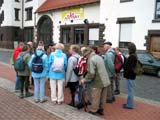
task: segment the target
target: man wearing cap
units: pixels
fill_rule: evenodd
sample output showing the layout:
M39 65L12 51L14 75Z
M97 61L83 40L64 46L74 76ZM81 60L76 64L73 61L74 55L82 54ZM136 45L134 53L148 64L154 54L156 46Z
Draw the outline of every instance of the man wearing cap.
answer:
M104 113L104 107L106 102L107 90L107 86L111 85L110 84L109 77L105 67L103 59L98 55L91 49L89 48L85 48L82 52L83 56L87 58L87 76L86 74L85 79L81 80L81 84L82 83L89 81L90 81L91 91L91 105L90 112L88 113L94 114L99 113L97 114L103 115Z
M110 42L104 42L104 49L106 53L105 52L104 60L106 69L109 75L110 80L111 84L112 85L108 86L107 91L107 103L111 103L115 101L115 99L113 89L113 83L114 79L116 72L115 74L114 64L115 56L115 52L111 46L112 46L112 43Z

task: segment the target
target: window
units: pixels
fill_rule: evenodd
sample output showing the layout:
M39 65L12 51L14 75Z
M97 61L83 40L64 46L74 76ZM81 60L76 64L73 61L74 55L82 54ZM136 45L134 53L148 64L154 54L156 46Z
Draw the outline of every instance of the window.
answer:
M20 9L15 8L15 20L18 21L19 21L19 11Z
M156 4L155 15L155 19L160 19L160 0L156 0Z
M3 0L0 0L0 8L2 6L3 2Z
M33 28L25 28L24 31L24 36L25 42L32 41L33 41Z
M128 47L128 43L132 41L132 29L133 23L136 23L135 17L125 17L123 18L117 18L117 24L119 24L119 47L124 48Z
M89 28L89 45L96 45L99 40L99 28Z
M89 24L86 26L85 24L81 24L65 25L61 25L60 28L60 41L65 44L70 44L87 45L97 45L101 44L102 41L103 43L103 37L104 27L102 26L105 26L97 23L93 23L95 24Z
M3 34L1 34L0 37L0 41L3 41Z
M64 44L70 43L70 28L66 28L62 29L62 40Z
M120 0L120 3L126 2L130 2L134 0Z
M32 9L34 8L31 7L29 8L27 8L25 9L26 13L26 20L32 20Z
M132 24L130 23L123 23L125 24L120 24L119 40L119 47L124 48L125 48L129 45L127 44L132 41Z

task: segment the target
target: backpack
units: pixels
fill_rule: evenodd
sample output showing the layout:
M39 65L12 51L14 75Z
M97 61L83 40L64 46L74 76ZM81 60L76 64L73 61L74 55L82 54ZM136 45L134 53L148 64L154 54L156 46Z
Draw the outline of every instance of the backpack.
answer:
M90 103L88 95L87 90L84 86L85 85L78 85L76 88L76 90L74 100L74 106L78 108L79 109L85 108L83 109L86 111L88 105L92 104Z
M21 71L19 72L25 71L25 65L26 67L25 60L23 58L25 54L22 55L21 55L15 60L14 65L14 69L17 71Z
M32 61L32 69L31 67L32 72L37 73L42 73L43 71L43 60L42 59L43 53L39 56L38 57L37 53L35 53L35 56Z
M123 67L124 61L123 63L122 55L115 55L114 66L116 73L119 73Z
M54 56L54 62L52 64L52 70L55 72L63 72L64 70L64 57L57 57L55 54Z
M139 60L138 59L136 65L134 69L134 73L137 75L142 75L144 71L143 68L143 66Z
M87 71L87 64L85 59L83 58L78 59L77 57L77 64L75 68L73 70L76 75L79 76L85 75Z

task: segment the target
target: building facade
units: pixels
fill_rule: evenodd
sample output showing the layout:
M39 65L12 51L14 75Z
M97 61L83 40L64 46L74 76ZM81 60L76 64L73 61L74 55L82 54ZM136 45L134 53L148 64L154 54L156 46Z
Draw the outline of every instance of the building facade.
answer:
M1 0L0 3L0 47L11 48L12 48L14 47L14 43L21 41L25 42L34 40L34 33L35 19L35 15L34 13L37 9L45 0Z
M104 35L105 33L104 39L108 40L113 42L114 46L118 46L122 48L124 48L127 46L128 42L134 42L139 50L148 50L157 56L160 56L160 0L101 0L100 15L100 23L105 24L106 29Z
M100 24L100 0L68 0L64 1L54 0L55 2L50 1L52 0L48 0L41 6L40 6L36 12L37 18L37 22L36 20L37 26L37 41L42 40L47 43L51 41L55 42L53 43L61 42L65 44L74 44L85 45L92 44L90 45L99 44L104 41L103 40L103 34L104 28L105 30L104 24Z
M65 44L94 45L102 44L104 40L112 41L114 47L118 46L122 48L126 48L129 42L134 42L139 50L148 50L157 56L160 56L160 0L100 0L53 0L34 0L0 0L0 47L9 47L13 48L14 41L36 41L43 40L46 44L55 42L53 43L61 42Z

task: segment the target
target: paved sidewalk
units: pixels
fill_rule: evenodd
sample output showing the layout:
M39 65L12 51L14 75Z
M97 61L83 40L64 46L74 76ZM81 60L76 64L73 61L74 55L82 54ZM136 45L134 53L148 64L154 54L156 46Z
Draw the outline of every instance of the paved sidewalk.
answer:
M18 98L15 94L8 92L8 91L1 88L0 89L0 109L0 120L61 120L60 118L44 110L25 100L22 100Z
M116 98L116 102L112 104L106 104L105 112L105 116L101 117L108 120L160 120L160 103L152 101L154 103L147 102L149 101L148 100L142 101L145 99L137 99L136 97L135 108L134 110L126 110L122 108L122 104L126 102L126 97L124 100L124 97L119 96L117 97ZM79 119L81 120L91 115L82 111L78 111L78 110L71 107L67 105L57 106L50 108L48 107L54 106L49 103L51 102L47 102L47 103L42 105L37 104L39 107L44 108L50 112L54 112L56 116L58 116L62 118L68 118L67 115L70 116L72 116L72 119L75 120ZM13 68L8 65L7 65L0 63L0 77L13 81L15 80L15 74ZM68 90L65 90L65 97L66 95L65 102L68 103L69 103L70 97L69 99L69 94ZM6 83L6 85L0 83L0 86L5 87L10 83ZM29 98L28 101L33 103L33 98ZM46 88L47 89L47 93L48 95L50 94L48 88ZM86 119L94 119L90 117ZM4 80L0 80L1 81L8 81L3 79ZM14 85L12 86L12 90L14 89L13 87ZM14 84L12 81L11 83ZM144 101L148 101L146 102ZM57 110L58 108L58 112ZM98 119L97 117L96 119Z

